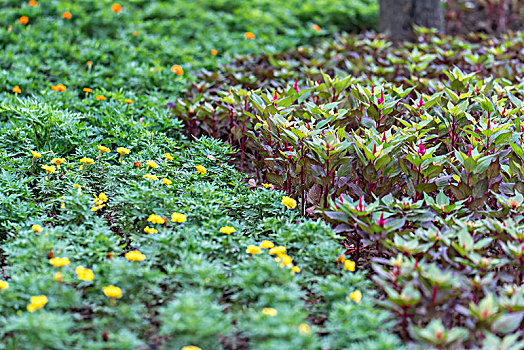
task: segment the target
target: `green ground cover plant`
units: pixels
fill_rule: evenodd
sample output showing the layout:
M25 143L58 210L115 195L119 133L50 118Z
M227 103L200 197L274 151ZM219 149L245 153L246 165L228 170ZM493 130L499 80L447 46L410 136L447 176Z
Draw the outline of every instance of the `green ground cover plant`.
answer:
M385 37L371 33L352 35L334 32L375 28L377 6L375 1L193 1L68 2L51 0L39 2L2 1L0 112L0 349L323 349L524 349L524 245L522 210L524 198L524 152L522 124L524 91L522 54L524 37L521 32L495 37L480 34L462 38L443 36L419 27L419 41L392 46Z
M202 1L196 2L138 1L115 4L109 2L3 1L0 17L2 50L0 108L1 170L0 183L0 349L9 349L273 349L324 349L372 347L378 349L401 348L400 338L380 328L391 324L389 312L377 309L374 290L369 280L350 263L336 262L344 250L339 237L323 220L301 218L295 200L270 186L250 186L232 164L233 148L222 141L204 136L189 142L182 133L183 123L165 108L166 102L181 91L199 67L211 69L236 53L275 52L306 42L313 42L331 30L356 30L373 23L377 10L375 2L303 1L271 2Z

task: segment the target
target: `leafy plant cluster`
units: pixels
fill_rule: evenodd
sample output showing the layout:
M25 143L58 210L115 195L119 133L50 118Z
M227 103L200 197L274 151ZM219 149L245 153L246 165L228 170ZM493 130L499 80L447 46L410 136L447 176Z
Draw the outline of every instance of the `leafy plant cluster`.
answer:
M480 76L500 78L503 86L514 83L519 84L518 78L524 69L520 54L524 38L521 32L507 35L501 38L491 37L482 34L470 35L468 39L436 35L430 31L419 28L420 43L402 43L395 47L382 36L366 34L360 36L340 35L333 40L327 40L314 47L307 46L277 54L265 54L257 56L242 56L212 72L204 70L196 76L196 80L187 90L182 98L171 101L167 105L177 117L183 120L186 132L195 135L203 134L224 139L237 146L244 157L245 141L242 131L251 128L256 122L253 118L249 118L242 112L247 108L252 114L254 109L243 90L270 90L273 97L280 94L294 82L299 87L308 86L308 81L323 82L323 74L342 77L351 75L355 81L369 85L380 85L386 82L393 82L398 86L429 94L436 93L443 89L448 78L445 72L456 66L464 73L474 73ZM419 97L412 91L409 96L413 98ZM240 92L230 92L233 87ZM519 91L518 85L514 90Z
M28 177L20 191L30 191L21 200L27 205L33 203L39 208L9 229L2 246L4 258L0 295L1 348L61 348L65 347L127 349L152 347L175 349L191 346L207 349L337 348L341 342L356 345L365 342L382 349L400 346L399 339L378 329L388 317L384 311L375 309L374 294L363 274L349 271L335 261L341 252L338 237L324 222L300 219L294 209L281 205L283 193L262 187L249 188L228 161L233 149L219 141L205 137L188 145L142 126L141 132L99 143L96 136L69 154L25 152L23 144L31 144L30 136L7 150L14 155L4 163L17 166L9 173ZM32 135L32 124L26 123L18 128ZM28 104L24 107L33 110L42 106ZM6 114L16 112L4 106Z
M9 91L17 84L25 95L37 94L59 83L81 91L83 87L97 85L109 91L132 86L136 94L153 94L159 91L166 97L180 92L185 83L184 75L174 75L170 68L174 65L181 65L187 75L201 67L214 68L228 60L229 56L241 53L275 52L317 39L332 31L358 31L376 26L378 7L374 0L344 1L340 0L312 1L270 1L266 0L246 1L216 0L192 1L128 1L117 4L105 1L67 2L56 0L36 2L36 5L14 0L3 0L0 16L0 47L3 53L0 72L0 86ZM252 33L253 38L245 38L247 32ZM72 17L63 18L64 13Z
M220 85L202 88L201 100L192 107L195 125L214 125L216 136L227 130L224 137L240 145L241 152L251 156L261 182L269 182L298 199L301 215L322 215L342 235L347 257L357 262L357 266L374 269L373 278L385 297L380 306L394 313L397 330L404 341L412 341L422 347L449 348L457 347L476 348L523 347L523 318L524 238L522 234L523 171L524 157L522 131L523 85L518 77L523 65L516 60L523 36L519 34L502 45L514 46L512 52L493 60L491 66L471 65L464 57L449 55L462 64L453 68L438 64L438 56L423 52L421 48L432 47L424 43L413 46L411 52L419 52L426 62L420 71L413 71L410 62L400 61L384 77L375 69L373 77L339 75L341 71L333 68L333 77L321 71L321 80L308 76L308 83L278 77L262 80L263 89L251 89L241 83L243 75L234 76L238 85L220 90ZM299 74L314 71L306 60ZM183 115L184 102L180 100L173 110ZM486 52L492 50L489 46L466 44ZM267 60L272 62L270 72L279 71L271 57ZM354 67L350 52L345 64ZM246 72L246 82L254 76L251 72ZM407 77L393 72L412 72ZM449 40L436 37L432 41Z
M376 4L370 1L269 1L222 1L135 1L118 4L104 1L78 2L48 1L2 2L0 44L4 53L0 77L4 89L0 94L0 189L0 349L245 349L318 349L403 348L399 337L381 329L394 326L389 312L376 308L375 291L363 272L355 272L354 261L340 261L342 237L321 220L300 218L295 200L269 185L248 186L232 164L233 148L222 141L203 136L190 143L182 135L183 123L164 108L166 101L182 89L193 68L218 66L231 54L281 50L320 37L327 31L359 28L374 24ZM256 39L243 37L250 30Z

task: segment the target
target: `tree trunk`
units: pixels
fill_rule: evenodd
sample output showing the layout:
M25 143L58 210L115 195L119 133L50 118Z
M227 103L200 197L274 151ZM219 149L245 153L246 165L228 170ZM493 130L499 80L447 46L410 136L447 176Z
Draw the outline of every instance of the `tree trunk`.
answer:
M394 41L405 40L410 40L414 39L413 32L413 25L424 26L422 27L436 28L439 32L444 32L444 17L441 0L380 0L379 30L390 36Z

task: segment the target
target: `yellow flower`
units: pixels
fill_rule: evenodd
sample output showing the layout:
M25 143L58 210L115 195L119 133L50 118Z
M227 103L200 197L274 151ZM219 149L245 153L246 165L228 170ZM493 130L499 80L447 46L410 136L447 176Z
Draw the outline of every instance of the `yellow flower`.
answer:
M297 203L294 199L287 196L284 196L282 199L281 204L286 206L288 209L292 209L296 207Z
M180 213L174 212L171 217L171 221L173 222L180 223L186 222L187 218L186 215Z
M271 255L275 255L279 256L285 253L286 253L286 248L283 246L277 246L279 247L275 247L269 250L269 254Z
M48 300L46 296L45 295L42 295L38 296L32 296L30 299L30 303L27 307L27 310L30 312L34 312L34 311L43 307L47 304Z
M273 308L264 308L262 312L264 315L274 317L277 315L277 310Z
M122 290L118 287L111 285L103 288L103 292L107 297L112 298L121 298L122 296Z
M355 262L354 262L350 260L346 260L344 263L344 265L345 269L350 271L353 272L355 271Z
M67 161L63 158L55 158L51 160L50 163L52 163L56 164L57 169L60 169L60 164L62 164L66 162Z
M9 287L9 283L3 280L0 280L0 290L5 290Z
M299 267L298 266L294 266L292 269L292 272L297 273L299 273L301 271Z
M158 164L155 161L151 160L147 160L146 163L149 167L156 169L158 168Z
M274 243L270 242L272 241L264 240L260 245L261 248L264 249L269 249L274 247Z
M101 192L99 195L98 199L103 202L107 202L108 201L108 197L106 196L104 192Z
M35 224L34 225L33 224L31 228L34 230L34 231L39 233L43 231L43 227L41 225Z
M129 154L131 151L128 149L124 147L118 147L117 150L118 153L122 156Z
M358 290L356 290L351 293L350 292L350 297L354 302L358 304L361 301L362 297L362 293Z
M166 160L171 161L174 159L170 153L165 153L164 156L166 159Z
M153 223L154 224L164 224L165 222L163 218L155 214L151 214L148 219L148 221Z
M200 350L202 349L196 346L190 345L192 346L185 346L180 350Z
M46 174L55 173L57 173L55 166L43 165L40 167L44 170L46 170Z
M17 85L15 85L12 91L13 92L16 94L22 93L21 92L21 90L19 86Z
M261 252L261 248L255 245L248 245L247 250L246 248L246 253L252 254L253 255L260 254Z
M62 282L62 273L63 272L59 271L55 273L54 276L54 280L57 282Z
M93 280L94 279L94 275L93 271L87 268L85 268L82 266L78 266L75 270L75 271L79 280L88 281L88 282Z
M301 335L307 335L311 333L311 327L308 325L304 323L303 323L299 325L299 331Z
M139 251L135 250L135 251L126 252L125 257L127 260L135 262L136 261L142 261L146 259L146 256Z
M80 167L80 171L81 170L83 169L85 165L92 164L94 164L94 160L90 158L83 157L84 158L80 159L80 162L83 163Z
M281 267L290 266L292 263L292 258L288 255L284 254L280 256L279 256L282 260Z
M264 188L268 189L272 189L275 187L271 184L263 183L265 184L261 184L265 187Z
M163 178L162 180L162 184L168 185L166 186L169 187L170 187L172 183L172 181L166 178Z
M151 180L157 181L158 179L159 178L155 175L147 174L142 176L145 178Z
M199 165L195 167L196 169L198 174L200 174L205 175L207 171L207 169L203 166L201 165Z
M110 149L102 145L97 145L98 150L99 148L100 153L110 153Z
M36 159L41 157L41 153L35 151L31 151L32 155L33 158Z
M74 183L73 188L76 188L81 189L81 186L77 184L75 184Z
M151 234L158 233L158 230L155 229L148 226L146 226L144 230L146 233Z
M106 205L104 204L96 204L95 206L91 207L91 211L95 212L99 210L100 209L101 209Z
M236 231L235 228L234 228L230 226L225 226L220 229L220 232L228 235L235 232Z
M61 267L66 266L70 264L70 262L69 258L65 257L56 257L49 260L49 261L53 266L57 267Z

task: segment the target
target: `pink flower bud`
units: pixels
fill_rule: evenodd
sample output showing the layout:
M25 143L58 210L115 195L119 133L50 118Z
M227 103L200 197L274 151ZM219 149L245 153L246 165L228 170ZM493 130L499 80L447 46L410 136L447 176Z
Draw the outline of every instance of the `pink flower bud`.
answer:
M293 87L296 91L298 93L300 93L300 90L298 86L298 79L297 77Z
M425 155L426 151L426 149L422 143L422 139L420 142L419 148L418 146L418 151L417 151L420 156L421 156Z
M380 227L384 228L386 223L386 220L384 220L384 213L382 212L380 217L377 221L377 223Z

